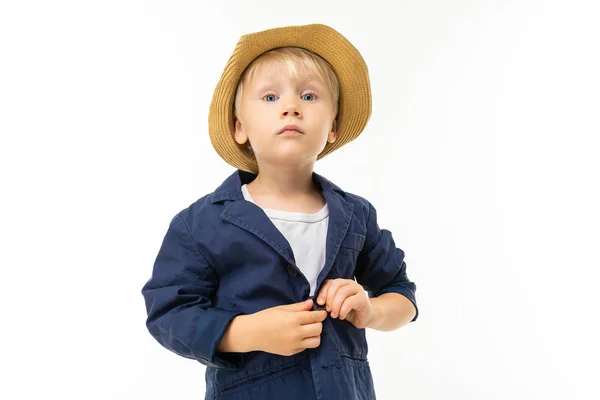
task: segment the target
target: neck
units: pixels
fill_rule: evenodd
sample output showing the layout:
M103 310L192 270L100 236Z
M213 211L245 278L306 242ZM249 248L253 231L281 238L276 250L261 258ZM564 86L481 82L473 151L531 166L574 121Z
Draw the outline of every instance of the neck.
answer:
M314 192L315 188L312 178L314 162L299 166L297 165L279 165L275 166L265 165L260 165L259 173L254 181L249 185L253 188L255 193L262 193L266 195L273 195L279 197L292 197L303 194Z

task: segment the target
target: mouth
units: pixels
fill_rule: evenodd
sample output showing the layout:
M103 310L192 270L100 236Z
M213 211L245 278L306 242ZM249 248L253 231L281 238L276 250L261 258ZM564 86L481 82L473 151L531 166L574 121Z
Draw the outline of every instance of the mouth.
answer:
M281 135L283 134L288 135L299 134L303 134L302 130L301 130L295 125L287 125L277 134Z

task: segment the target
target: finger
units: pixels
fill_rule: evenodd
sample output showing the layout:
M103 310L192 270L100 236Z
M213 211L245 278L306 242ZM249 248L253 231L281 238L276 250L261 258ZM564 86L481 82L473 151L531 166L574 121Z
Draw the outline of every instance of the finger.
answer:
M312 323L319 323L323 321L327 318L328 314L325 310L319 310L317 311L310 311L312 319Z
M330 311L330 307L336 292L342 280L336 279L330 281L327 290L326 295L325 293L326 307L327 311Z
M316 311L305 311L298 314L298 320L301 325L307 325L324 321L327 316L327 312L324 310L320 310Z
M350 311L357 308L360 304L361 299L359 295L360 294L355 294L355 295L348 297L343 303L340 309L339 316L339 320L344 320L347 316Z
M313 300L312 299L308 299L308 300L302 302L290 304L279 306L281 309L288 311L306 311L311 309L313 304Z
M316 336L314 337L310 337L306 338L301 341L301 346L305 348L315 348L319 346L321 341L321 337L320 336Z
M291 356L299 353L305 350L304 348L299 348L295 349L286 354L282 354L286 356Z
M335 279L337 280L333 280L329 286L327 294L326 307L326 311L331 312L332 310L332 305L337 292L339 289L341 287L348 284L350 282L349 280L341 279Z
M301 337L304 338L318 336L322 333L323 326L324 325L320 322L317 323L304 325L301 328Z
M327 296L327 292L332 280L329 279L324 281L318 293L317 298L317 304L322 305L326 303Z
M346 299L356 294L358 289L353 285L345 285L338 290L331 306L331 318L337 318L339 314L342 305Z

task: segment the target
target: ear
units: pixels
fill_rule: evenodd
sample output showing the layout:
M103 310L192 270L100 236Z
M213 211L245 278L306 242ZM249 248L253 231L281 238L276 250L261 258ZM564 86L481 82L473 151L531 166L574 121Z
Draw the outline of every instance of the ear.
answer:
M337 120L333 120L331 130L328 135L328 142L330 143L334 143L337 138Z
M234 134L235 139L238 144L243 144L247 142L248 141L248 137L244 129L240 120L236 118L235 121L235 136Z

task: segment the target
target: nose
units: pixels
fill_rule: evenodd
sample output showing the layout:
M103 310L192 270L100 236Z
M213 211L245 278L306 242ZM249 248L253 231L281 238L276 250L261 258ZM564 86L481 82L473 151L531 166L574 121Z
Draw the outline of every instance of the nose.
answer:
M293 116L298 118L302 118L302 112L296 101L292 100L286 102L283 108L282 113L282 117L284 117Z

